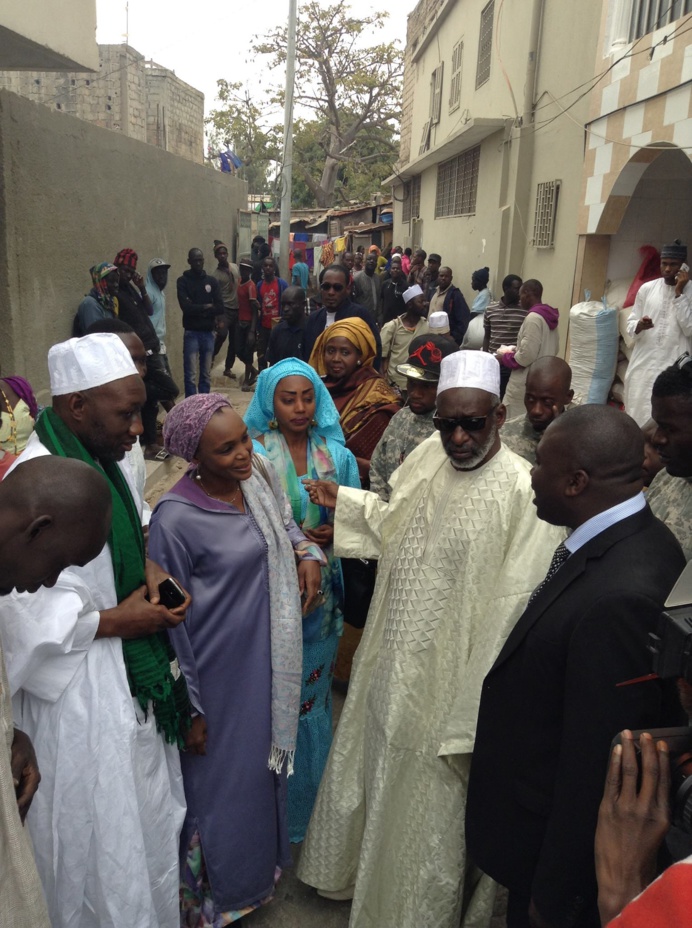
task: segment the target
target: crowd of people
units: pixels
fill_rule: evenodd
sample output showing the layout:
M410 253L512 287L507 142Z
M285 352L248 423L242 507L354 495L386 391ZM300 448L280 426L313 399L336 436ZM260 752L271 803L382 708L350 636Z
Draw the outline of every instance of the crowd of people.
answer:
M214 240L215 270L207 274L202 250L193 247L176 287L184 332L184 398L179 399L167 354L166 259L154 258L142 278L130 247L91 269L93 287L77 309L72 337L48 351L51 405L41 410L27 381L18 375L0 378L0 636L0 705L7 745L0 755L0 909L13 928L222 928L270 901L295 844L301 844L297 876L328 900L351 900L350 928L479 928L490 923L498 884L508 888L507 928L597 928L608 923L650 928L662 894L659 884L632 901L653 877L665 826L666 754L643 735L644 776L638 785L630 730L673 726L687 717L673 681L652 676L648 639L692 548L692 302L681 243L663 247L660 279L642 287L629 322L638 347L628 389L637 412L587 403L573 391L571 366L559 355L558 310L544 302L541 282L508 274L495 301L488 267L473 272L471 308L438 254L369 251L362 262L349 253L321 271L308 313L309 267L297 251L290 282L281 279L264 241L236 265L223 241ZM146 458L175 455L189 466L151 511L144 500ZM211 364L225 345L224 374L253 395L243 417L224 394L211 392ZM341 719L333 735L332 686L348 690Z

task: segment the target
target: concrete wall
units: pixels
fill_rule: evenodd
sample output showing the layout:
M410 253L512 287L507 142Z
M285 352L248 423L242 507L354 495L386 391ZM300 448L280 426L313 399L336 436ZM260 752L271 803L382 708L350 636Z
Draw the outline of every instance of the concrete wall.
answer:
M67 4L60 0L3 0L0 15L0 68L41 68L63 70L69 68L74 69L95 70L98 66L98 56L95 38L96 24L96 0L72 0Z
M146 62L147 117L147 131L146 138L149 143L180 155L198 163L204 163L204 94L177 78L174 73L151 62Z
M114 256L123 246L136 249L143 269L153 257L162 256L172 264L168 289L169 352L176 377L182 386L182 331L174 281L187 267L186 258L189 247L202 247L209 268L213 267L212 245L215 238L234 243L238 209L247 205L246 183L143 143L107 131L33 103L6 91L0 91L0 371L28 376L44 402L48 385L46 354L50 345L70 336L72 320L78 304L91 285L89 267Z
M99 45L99 68L96 74L72 72L58 74L45 71L0 71L0 87L61 112L157 146L201 164L204 159L204 94L177 78L174 72L146 59L130 45Z

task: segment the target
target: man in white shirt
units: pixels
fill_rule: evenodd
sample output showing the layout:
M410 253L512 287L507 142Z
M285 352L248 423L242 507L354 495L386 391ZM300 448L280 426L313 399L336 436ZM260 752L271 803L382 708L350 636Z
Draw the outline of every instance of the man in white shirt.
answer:
M661 248L661 278L642 285L637 294L634 306L627 320L627 334L634 339L634 345L625 376L624 408L641 427L651 418L651 394L654 381L659 373L675 361L681 353L692 350L692 286L689 282L689 272L682 266L687 258L687 247L678 240Z

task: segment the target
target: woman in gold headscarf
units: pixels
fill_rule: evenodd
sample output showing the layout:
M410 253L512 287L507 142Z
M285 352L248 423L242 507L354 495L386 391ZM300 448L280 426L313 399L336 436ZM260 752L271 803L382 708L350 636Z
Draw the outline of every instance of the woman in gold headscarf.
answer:
M369 326L359 317L351 317L332 323L317 339L310 358L310 364L322 378L337 408L347 447L357 459L362 485L367 488L370 459L375 448L393 415L401 408L400 398L373 366L376 355L375 339Z

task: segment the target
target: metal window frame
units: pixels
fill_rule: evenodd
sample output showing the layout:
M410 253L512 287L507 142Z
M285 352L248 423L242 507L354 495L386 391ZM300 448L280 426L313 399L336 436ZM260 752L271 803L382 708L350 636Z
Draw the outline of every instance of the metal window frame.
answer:
M555 241L556 219L562 180L554 180L538 183L537 187L534 220L534 229L533 244L536 248L543 249L553 248Z
M403 184L402 223L410 222L411 217L411 182L408 181Z
M463 57L464 42L461 38L454 46L452 54L449 106L449 114L460 108L461 100L461 88Z
M492 44L494 21L494 0L490 0L481 12L479 37L478 54L476 77L476 90L489 80L491 67L492 55Z
M422 134L421 143L419 149L419 156L424 154L429 150L430 146L432 124L432 120L429 118L424 124Z
M671 24L683 16L692 12L692 0L632 0L629 34L628 41L632 42L657 29Z
M438 165L435 205L435 219L453 216L475 215L477 194L481 146L478 145L461 153L455 157Z
M421 188L421 176L420 174L413 177L410 183L411 195L411 218L420 218Z
M420 216L421 184L421 175L415 175L411 180L404 183L402 213L402 223L407 223Z

